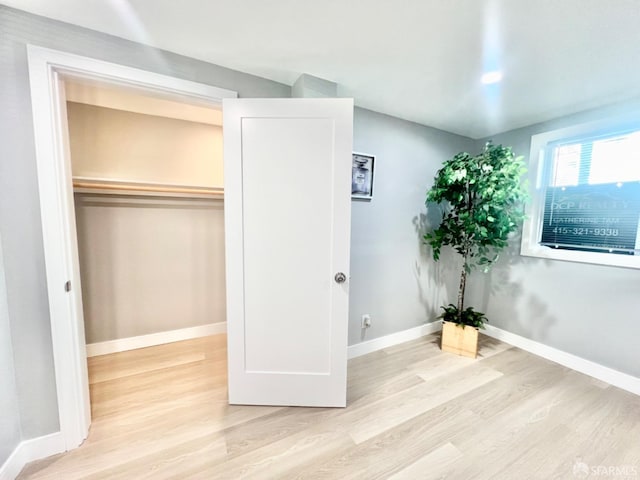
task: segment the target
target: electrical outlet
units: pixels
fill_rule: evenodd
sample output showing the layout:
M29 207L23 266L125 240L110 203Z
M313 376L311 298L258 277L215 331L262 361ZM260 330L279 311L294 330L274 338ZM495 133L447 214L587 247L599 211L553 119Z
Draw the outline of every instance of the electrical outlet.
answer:
M361 328L365 329L370 327L371 325L371 316L368 314L363 314L361 318Z

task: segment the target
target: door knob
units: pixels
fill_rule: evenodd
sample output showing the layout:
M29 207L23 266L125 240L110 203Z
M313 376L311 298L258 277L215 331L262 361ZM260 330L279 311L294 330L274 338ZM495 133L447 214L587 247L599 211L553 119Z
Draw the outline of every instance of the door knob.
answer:
M342 272L337 272L334 278L335 282L340 284L345 282L346 280L346 275Z

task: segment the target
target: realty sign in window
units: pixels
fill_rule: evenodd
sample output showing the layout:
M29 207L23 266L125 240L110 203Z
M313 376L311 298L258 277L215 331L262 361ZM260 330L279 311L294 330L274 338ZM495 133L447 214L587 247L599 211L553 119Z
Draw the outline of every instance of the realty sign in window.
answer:
M557 248L575 249L633 255L635 250L640 212L640 182L625 184L584 185L564 187L551 187L546 190L541 245Z
M619 126L607 128L606 122L595 127L575 127L537 135L532 138L531 167L538 175L533 197L533 205L523 231L522 254L539 257L640 268L640 238L639 231L640 207L640 127Z

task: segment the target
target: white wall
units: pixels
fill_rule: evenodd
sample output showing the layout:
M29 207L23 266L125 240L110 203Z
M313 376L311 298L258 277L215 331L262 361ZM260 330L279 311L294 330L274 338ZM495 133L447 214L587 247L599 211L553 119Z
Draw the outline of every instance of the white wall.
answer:
M518 238L489 275L476 274L470 279L467 304L476 306L486 312L491 324L511 332L634 376L640 377L640 357L638 346L640 335L640 271L633 269L584 264L519 256L520 244ZM603 118L628 109L628 104L587 112L507 132L493 137L494 142L512 146L515 153L529 157L531 135ZM481 148L484 141L478 143L477 149Z
M68 102L67 107L73 176L172 184L214 187L223 187L222 127L158 116L146 115L90 105Z
M440 306L455 300L457 284L458 263L445 253L442 261L436 264L423 244L422 236L428 223L437 224L439 217L427 218L424 202L436 172L445 160L462 150L474 149L475 142L470 139L356 107L354 118L354 151L376 155L372 201L352 200L352 212L349 344L353 344L410 328L435 320ZM368 312L372 317L372 327L362 331L360 316Z

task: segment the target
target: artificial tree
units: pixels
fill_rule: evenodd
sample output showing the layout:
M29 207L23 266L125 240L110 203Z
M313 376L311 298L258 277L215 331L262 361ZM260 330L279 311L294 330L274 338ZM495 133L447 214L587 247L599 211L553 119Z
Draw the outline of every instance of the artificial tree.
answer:
M464 298L468 274L476 267L484 267L485 271L497 260L500 251L508 245L509 235L517 229L524 216L524 204L527 198L527 187L522 178L527 169L521 156L516 158L511 148L489 142L480 154L473 156L467 153L460 153L446 161L435 177L434 184L427 194L427 202L442 204L444 208L442 221L439 227L424 236L425 241L431 246L434 260L439 260L442 246L449 245L461 255L463 262L458 293L457 304L444 307L443 319L454 323L482 328L486 319L483 313L475 311L470 307L464 310Z

